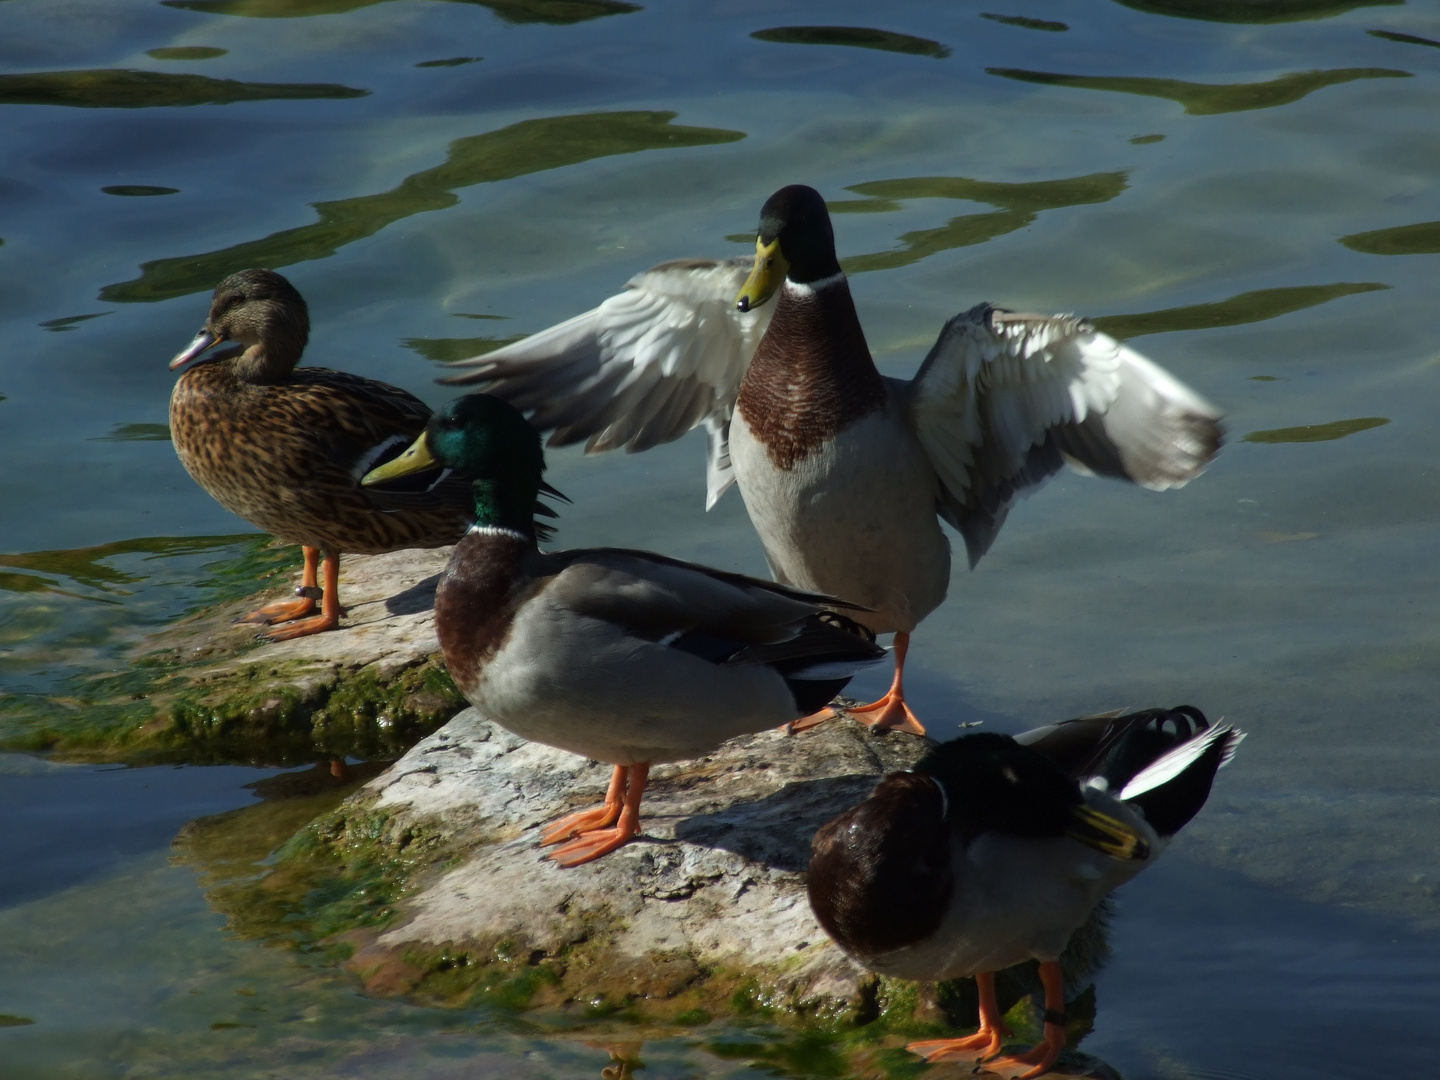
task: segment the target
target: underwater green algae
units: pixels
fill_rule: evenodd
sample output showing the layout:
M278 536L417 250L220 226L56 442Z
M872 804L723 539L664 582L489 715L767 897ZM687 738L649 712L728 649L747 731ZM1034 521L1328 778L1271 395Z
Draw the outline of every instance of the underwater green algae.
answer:
M180 193L180 189L169 187L149 185L123 184L121 185L111 185L100 188L102 192L110 195L126 197L153 197Z
M409 176L396 187L383 193L314 204L320 221L217 251L145 262L139 278L103 287L99 298L113 302L150 302L213 289L215 283L233 272L250 267L276 268L331 256L344 247L415 214L445 209L459 203L456 190L477 184L501 181L604 157L654 150L723 144L746 138L742 131L674 125L675 112L635 111L571 115L536 119L451 142L444 163Z
M486 8L502 21L515 25L532 24L571 25L602 17L641 11L641 6L616 0L444 0L453 3L463 3ZM161 0L165 6L209 14L264 18L293 18L343 14L389 0Z
M197 61L217 58L228 54L228 49L200 46L181 46L179 47L164 47L147 50L146 55L154 59L168 61Z
M124 423L114 425L109 435L96 438L94 441L123 442L171 441L171 433L168 425L153 423Z
M1412 77L1410 72L1380 68L1352 68L1294 73L1263 82L1226 84L1195 83L1181 80L1143 77L1071 75L1012 68L986 67L987 74L1034 84L1116 92L1169 99L1182 105L1189 115L1211 115L1282 106L1293 103L1320 89L1363 79Z
M1019 16L1008 16L991 13L981 13L982 18L1006 25L1027 29L1050 32L1065 32L1069 30L1068 25L1062 22Z
M1431 221L1347 235L1340 238L1340 243L1347 248L1362 253L1378 255L1415 255L1440 253L1440 221Z
M1243 437L1243 441L1253 443L1308 443L1339 440L1353 434L1386 425L1391 420L1381 417L1368 417L1336 421L1330 423L1251 432Z
M1097 329L1119 338L1132 338L1148 334L1225 327L1263 321L1323 304L1339 297L1389 289L1389 285L1378 283L1342 283L1322 285L1279 287L1242 293L1220 301L1134 314L1096 317L1090 320Z
M1371 36L1399 43L1412 44L1440 48L1440 42L1420 36L1376 29L1366 31Z
M1149 14L1205 21L1244 24L1265 24L1329 18L1360 8L1376 6L1394 6L1403 4L1406 0L1114 0L1123 6Z
M865 27L827 26L789 26L766 29L751 33L751 38L771 43L855 47L942 59L951 55L951 49L937 41L879 29Z
M503 337L435 338L402 338L402 345L429 360L441 363L452 363L479 356L523 339L526 335L514 335Z
M1001 208L995 212L965 215L951 219L945 226L902 233L897 250L851 256L840 261L847 274L901 268L943 251L984 242L1028 226L1042 211L1109 201L1127 189L1125 171L1092 174L1056 180L1009 183L976 180L962 177L923 177L875 181L852 186L847 189L866 198L858 200L840 200L827 204L834 213L877 213L898 210L907 199L953 199L987 204Z
M283 83L254 83L214 79L200 75L113 69L0 74L0 104L45 105L91 108L131 108L178 107L272 100L352 99L368 95L370 91L333 84Z

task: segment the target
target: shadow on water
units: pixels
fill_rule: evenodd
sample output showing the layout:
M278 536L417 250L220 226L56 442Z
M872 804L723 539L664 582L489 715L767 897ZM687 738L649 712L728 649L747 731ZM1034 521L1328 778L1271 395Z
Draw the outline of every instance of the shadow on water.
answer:
M1440 253L1440 220L1347 235L1340 238L1340 243L1347 248L1362 253L1378 255L1415 255Z
M1351 68L1293 73L1263 82L1226 84L1212 84L1146 77L1076 75L1042 72L1011 68L986 67L987 74L1029 83L1116 92L1169 99L1183 105L1186 113L1192 115L1210 115L1282 106L1296 102L1317 90L1362 79L1409 78L1411 73L1395 69L1375 68Z
M1263 321L1320 305L1341 297L1391 288L1381 283L1336 283L1327 285L1279 287L1242 293L1220 301L1134 314L1096 317L1090 320L1095 327L1118 338L1132 338L1149 334L1226 327Z
M845 26L787 26L755 31L750 36L754 39L771 43L855 47L942 59L951 55L951 49L939 42L924 38L873 28Z
M735 142L746 137L742 131L673 125L674 112L637 111L572 115L528 120L494 131L453 141L444 163L409 176L396 187L383 193L315 204L320 221L213 252L156 260L142 264L140 278L103 287L99 298L114 302L150 302L210 290L216 281L233 272L253 266L275 268L334 255L341 247L365 238L410 215L449 208L460 201L454 190L481 183L495 182L604 157L657 149L673 149Z
M898 210L906 200L940 198L975 202L1000 207L996 212L958 216L941 227L908 232L900 236L901 249L842 258L840 262L848 275L907 266L939 252L985 242L1026 227L1044 210L1107 202L1127 189L1127 175L1123 170L1055 180L1016 183L991 182L960 177L904 178L863 183L846 189L866 198L859 200L841 200L828 204L833 213L880 213Z
M1329 18L1360 8L1376 6L1399 6L1405 0L1114 0L1123 6L1150 14L1205 21L1246 24L1265 24Z
M464 3L489 9L504 22L517 25L536 23L552 25L571 25L602 17L641 11L641 6L614 0L445 0L454 3ZM162 0L164 6L209 14L266 18L290 18L341 14L389 1L385 0Z
M0 105L50 105L90 108L135 108L187 106L269 100L347 99L367 96L371 91L334 84L287 83L254 83L216 79L198 75L116 69L0 74Z

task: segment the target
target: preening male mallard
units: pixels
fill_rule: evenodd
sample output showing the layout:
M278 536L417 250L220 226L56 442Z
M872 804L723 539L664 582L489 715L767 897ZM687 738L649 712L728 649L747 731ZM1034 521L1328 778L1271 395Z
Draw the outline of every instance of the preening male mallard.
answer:
M728 738L772 728L820 707L844 686L857 668L885 656L862 627L826 609L851 606L830 597L639 551L607 548L540 553L532 514L545 465L539 435L517 410L496 397L473 393L437 410L416 442L399 457L363 478L370 485L441 465L473 478L474 525L456 547L436 589L436 628L447 666L460 692L489 718L518 735L615 765L603 807L566 816L542 835L542 845L567 842L551 856L567 868L597 858L637 836L640 804L651 765L702 756Z
M629 288L590 312L456 367L469 369L440 381L478 385L522 408L555 446L586 440L587 450L644 450L704 423L709 435L707 507L736 481L777 581L846 598L871 610L855 616L877 633L895 632L895 678L889 693L870 706L849 710L864 722L924 733L904 699L902 679L909 634L947 595L951 550L936 515L962 532L972 567L990 546L1014 502L1068 462L1084 471L1123 478L1156 491L1184 485L1212 459L1222 441L1218 410L1155 364L1074 316L1019 315L984 303L950 319L913 380L882 377L874 366L836 252L828 210L817 191L797 184L777 191L762 207L755 259L665 263L630 280Z
M914 1043L907 1048L931 1061L987 1061L1000 1053L1005 1030L996 1004L994 971L1036 958L1045 992L1045 1038L1030 1052L986 1062L985 1070L1029 1080L1048 1071L1065 1044L1065 1003L1059 957L1069 939L1103 897L1147 867L1206 802L1217 770L1231 759L1244 734L1228 725L1211 725L1197 708L1183 706L1065 721L1016 736L972 733L939 746L908 772L888 775L867 800L824 825L816 834L806 885L820 924L844 951L878 974L927 981L975 976L980 990L980 1029L974 1036Z
M170 403L170 429L175 448L186 471L226 509L279 538L304 546L305 566L297 600L266 605L241 622L285 625L264 635L275 641L335 628L339 622L338 572L341 553L377 553L412 547L436 547L457 541L471 522L470 485L439 477L387 495L363 490L358 481L371 467L404 449L423 429L431 410L417 398L395 386L339 371L313 367L296 368L309 337L308 308L297 290L281 275L266 269L249 269L229 276L216 288L204 328L170 363L171 370L189 366L175 384ZM324 556L324 589L317 587L317 569ZM235 348L210 351L221 342L235 342Z

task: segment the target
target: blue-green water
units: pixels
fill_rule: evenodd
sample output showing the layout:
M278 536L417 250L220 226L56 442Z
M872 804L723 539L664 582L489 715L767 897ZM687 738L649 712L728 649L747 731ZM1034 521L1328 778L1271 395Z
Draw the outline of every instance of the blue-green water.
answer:
M1240 759L1163 865L1125 891L1089 1049L1133 1077L1423 1075L1440 1049L1430 1018L1440 1003L1440 759L1433 736L1440 604L1440 428L1433 422L1440 323L1440 6L1294 0L971 3L602 3L595 0L179 0L175 2L0 1L0 499L0 681L0 693L42 693L73 673L113 664L126 642L208 596L220 561L247 531L185 477L164 437L170 356L194 334L216 278L247 264L280 267L309 299L315 328L309 357L443 399L433 362L543 327L600 301L634 272L671 256L742 254L762 200L781 183L808 182L826 194L871 347L887 372L912 371L945 317L978 301L1100 316L1227 411L1232 441L1208 473L1182 492L1159 495L1066 475L1018 509L976 572L957 570L950 600L917 633L911 655L916 706L939 733L970 717L1007 731L1092 709L1192 701L1252 731ZM0 861L0 1012L37 1021L0 1030L0 1074L33 1077L340 1075L594 1076L608 1055L576 1039L540 1038L501 1018L365 1001L334 971L225 936L191 869L167 862L167 840L188 819L251 800L241 770L110 772L10 757L0 775L6 851ZM735 495L705 515L699 440L636 457L554 456L551 479L572 494L559 541L626 544L763 573L761 552ZM701 1034L646 1045L647 1078L740 1075L748 1059L713 1053ZM815 26L871 26L888 34L839 36Z

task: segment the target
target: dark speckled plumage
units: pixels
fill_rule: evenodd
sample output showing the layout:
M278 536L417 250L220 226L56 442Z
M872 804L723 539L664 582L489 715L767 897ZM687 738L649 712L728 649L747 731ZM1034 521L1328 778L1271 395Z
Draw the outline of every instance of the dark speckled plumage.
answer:
M474 508L466 485L398 511L385 512L379 499L358 484L359 477L386 457L401 452L423 429L431 411L421 400L394 386L348 373L321 368L295 368L308 339L308 316L303 299L282 276L267 270L246 270L226 278L215 293L205 331L239 346L199 360L177 380L170 403L170 431L181 462L193 478L230 511L282 539L333 554L380 552L453 543L466 531Z

